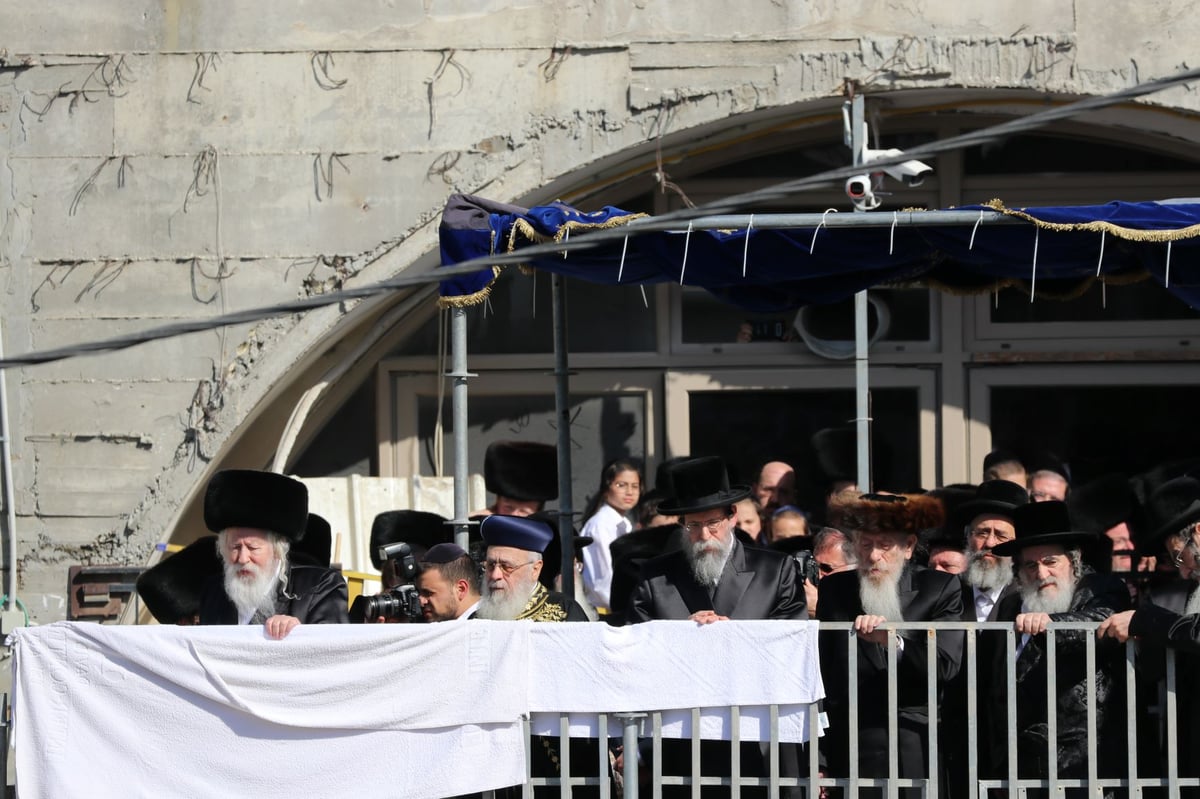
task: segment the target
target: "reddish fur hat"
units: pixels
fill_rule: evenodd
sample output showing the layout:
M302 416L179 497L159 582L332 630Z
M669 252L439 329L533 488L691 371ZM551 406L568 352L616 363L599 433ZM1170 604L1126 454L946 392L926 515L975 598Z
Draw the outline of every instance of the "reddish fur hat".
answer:
M942 526L945 518L945 509L939 497L922 494L871 494L857 495L847 492L830 498L829 515L832 526L845 532L888 532L917 535L923 530Z

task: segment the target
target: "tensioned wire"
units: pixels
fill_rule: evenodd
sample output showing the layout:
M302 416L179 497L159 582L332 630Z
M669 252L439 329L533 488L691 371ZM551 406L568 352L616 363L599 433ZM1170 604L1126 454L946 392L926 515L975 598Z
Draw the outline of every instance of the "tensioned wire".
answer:
M426 284L473 273L495 266L522 264L540 256L586 250L614 240L645 233L675 230L683 223L789 197L811 189L831 185L864 172L865 166L847 166L733 195L690 208L684 208L651 217L636 219L623 226L599 229L580 234L567 241L536 244L508 253L489 254L420 274L403 274L367 285L219 315L202 319L181 321L115 337L26 353L0 360L0 369L37 365L95 353L117 351L151 341L292 314L372 296L400 288ZM1200 67L1110 93L1091 97L999 124L915 146L897 156L873 160L868 167L872 171L908 160L938 155L1003 138L1161 91L1200 78Z

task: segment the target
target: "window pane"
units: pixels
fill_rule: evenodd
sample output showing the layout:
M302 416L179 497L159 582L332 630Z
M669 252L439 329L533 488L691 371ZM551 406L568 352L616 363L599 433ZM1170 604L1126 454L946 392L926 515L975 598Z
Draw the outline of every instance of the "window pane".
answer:
M756 469L769 460L781 460L795 467L799 499L807 510L814 511L823 507L826 484L810 440L819 429L849 426L855 415L855 393L853 389L814 390L692 392L689 399L690 415L690 445L692 455L721 454L729 464L735 481L750 484L757 478ZM920 488L920 451L918 397L916 388L892 388L871 390L874 488L881 490L912 491Z
M994 296L989 304L991 321L995 323L1008 324L1039 322L1100 322L1197 319L1200 315L1154 281L1144 280L1134 284L1102 286L1094 283L1081 297L1064 301L1039 297L1032 304L1027 293L1012 288L1002 289L997 302Z

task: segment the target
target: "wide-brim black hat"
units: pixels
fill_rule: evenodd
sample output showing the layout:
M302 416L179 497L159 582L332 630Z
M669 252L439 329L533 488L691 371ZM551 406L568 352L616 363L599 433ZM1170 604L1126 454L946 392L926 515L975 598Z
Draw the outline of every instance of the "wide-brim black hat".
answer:
M1100 535L1133 517L1137 509L1137 502L1128 478L1120 474L1110 474L1093 480L1072 490L1066 500L1073 524L1078 529Z
M680 515L729 506L749 496L751 492L749 486L730 486L725 462L719 456L705 456L681 460L667 469L674 493L670 498L660 503L659 513L663 515Z
M241 527L272 531L295 543L304 537L308 520L308 492L304 483L281 474L256 470L226 470L218 472L209 482L204 499L204 519L209 530L216 533L229 528Z
M1200 480L1190 476L1181 476L1163 483L1149 498L1144 507L1147 520L1147 527L1151 532L1145 546L1148 552L1151 546L1156 546L1170 535L1180 532L1192 524L1200 521Z
M293 562L303 565L313 565L326 568L330 566L332 555L332 532L330 523L320 515L313 513L309 513L304 537L292 546L289 555Z
M515 500L544 502L558 499L558 477L556 448L548 444L525 441L498 441L490 444L485 452L484 467L485 487L492 493Z
M1012 517L1015 533L1015 538L991 548L994 554L1001 557L1012 557L1028 546L1055 544L1067 547L1073 544L1082 545L1094 542L1096 538L1094 534L1074 529L1066 503L1060 500L1025 504L1013 511Z
M369 542L369 553L373 566L378 570L382 569L382 561L379 557L379 548L390 544L400 542L408 543L414 550L414 555L421 555L436 544L453 542L453 529L441 515L431 512L412 510L395 510L377 514L373 521Z
M815 452L820 469L828 481L838 481L855 480L857 473L857 431L851 427L823 428L812 435L810 442Z
M952 526L964 527L979 515L992 514L1010 518L1017 508L1029 503L1028 493L1024 487L1005 479L995 479L981 483L976 490L975 497L960 504L954 511L952 518Z
M204 582L211 576L222 572L222 560L216 548L216 535L209 535L201 538L175 553L167 556L154 566L143 572L136 581L137 591L148 610L160 624L176 624L182 621L190 621L199 613Z

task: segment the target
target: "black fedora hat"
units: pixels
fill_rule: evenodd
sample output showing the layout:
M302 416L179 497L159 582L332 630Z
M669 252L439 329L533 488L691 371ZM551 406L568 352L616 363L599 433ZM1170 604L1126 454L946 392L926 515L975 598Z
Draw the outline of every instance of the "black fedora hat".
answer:
M663 515L680 515L729 506L751 495L749 486L730 486L725 461L717 456L703 456L682 460L673 464L667 469L674 494L659 505L659 512Z
M1181 476L1165 482L1151 494L1144 507L1148 523L1146 528L1151 531L1148 540L1144 542L1147 549L1156 545L1168 536L1183 530L1200 519L1200 480L1190 476Z
M1101 535L1110 529L1133 518L1137 509L1135 495L1129 479L1122 474L1109 474L1092 480L1072 490L1066 500L1074 526L1078 529Z
M974 498L964 502L956 508L953 519L956 526L962 527L969 524L971 520L982 514L993 514L1010 518L1017 508L1028 504L1029 498L1026 489L1016 483L1003 479L995 479L983 482L976 489Z
M1072 544L1083 545L1095 541L1095 534L1074 530L1066 503L1059 500L1025 504L1015 509L1011 516L1015 530L1015 538L992 548L993 555L1010 558L1026 547L1039 545L1056 544L1066 547Z

